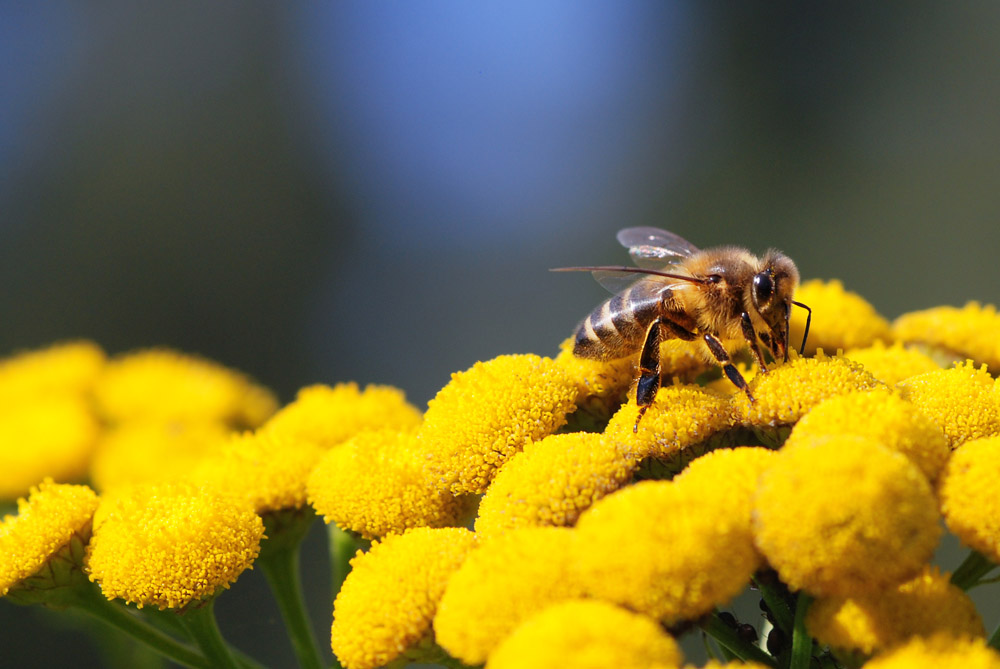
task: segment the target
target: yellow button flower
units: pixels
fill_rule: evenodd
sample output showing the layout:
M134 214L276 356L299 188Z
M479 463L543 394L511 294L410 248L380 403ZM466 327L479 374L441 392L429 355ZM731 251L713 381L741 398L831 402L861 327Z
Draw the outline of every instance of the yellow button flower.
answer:
M746 529L744 515L728 508L730 497L717 490L699 490L695 484L683 485L666 481L642 481L603 498L582 514L576 528L578 540L576 568L589 594L617 603L669 623L694 619L729 601L743 590L761 560Z
M480 546L469 554L465 562L451 577L440 603L434 625L437 641L451 655L470 665L482 664L501 641L529 616L556 602L582 595L581 587L572 577L574 531L564 528L541 527L512 530L503 535L483 541Z
M732 418L728 399L723 395L695 385L674 385L664 387L659 390L654 401L639 423L638 430L634 432L638 408L633 400L624 406L612 417L604 434L624 452L638 459L649 457L666 458L687 447L702 442L732 425Z
M795 425L785 446L808 442L817 437L842 434L849 434L869 437L885 446L906 456L920 468L930 481L934 481L951 453L946 437L939 427L911 404L887 389L877 389L872 391L847 394L828 399L816 406Z
M416 429L422 419L421 411L406 401L404 392L391 386L369 385L360 391L358 384L352 382L338 384L332 387L324 385L312 385L299 390L295 400L277 412L267 423L267 430L298 440L312 441L326 448L342 443L359 432L375 429L389 429L399 431Z
M971 599L958 587L950 583L948 575L928 567L917 577L894 588L853 598L838 597L820 598L812 603L806 618L807 629L815 639L838 650L856 651L867 655L899 645L914 636L926 637L938 633L949 633L955 636L983 637L985 633L982 620Z
M995 562L1000 562L1000 436L967 441L955 451L945 467L940 479L938 489L942 513L949 528L962 542L986 555Z
M412 433L381 430L362 432L346 442L329 450L322 458L308 479L307 489L310 503L327 522L358 533L367 538L375 538L421 526L440 527L457 524L467 511L467 500L454 497L446 490L435 487L429 478L416 447L416 436Z
M732 406L738 418L748 425L770 427L793 424L812 408L827 398L859 390L866 390L883 385L859 364L840 356L829 357L821 353L813 358L794 357L789 363L775 367L766 374L759 374L748 384L756 401L750 403L745 393L737 393L732 396Z
M487 362L479 362L467 371L454 373L450 381L430 402L420 432L421 449L425 452L430 473L455 494L484 492L501 466L527 444L553 433L566 423L566 414L574 410L578 390L566 372L551 359L527 354L501 356Z
M373 544L367 553L359 552L351 562L352 568L335 600L331 639L332 649L346 669L368 669L383 666L398 658L431 634L431 624L449 578L462 563L475 542L475 534L461 528L428 529L422 528L409 531L402 535L393 535Z
M910 460L867 437L840 435L818 438L783 449L760 478L755 505L754 522L757 546L785 583L793 590L803 589L815 596L848 596L872 593L913 577L931 557L941 534L937 504L927 479Z
M111 422L144 419L148 420L221 421L236 427L257 427L276 410L276 400L268 390L251 382L246 376L208 360L163 349L136 351L109 361L95 386L95 396L100 413Z
M106 432L99 441L91 466L91 480L101 492L115 486L177 479L188 475L205 457L221 450L231 432L225 425L215 422L182 422L132 421L115 427Z
M893 333L899 341L921 343L961 358L970 358L978 363L985 363L993 373L1000 373L1000 317L995 306L969 302L962 308L943 306L901 315L893 324Z
M139 606L152 605L161 608L180 608L194 601L209 598L220 589L227 588L257 557L263 532L262 520L249 505L192 485L176 483L116 489L110 497L104 497L95 515L93 536L87 550L87 561L91 580L97 581L107 599L120 598Z
M310 473L323 456L324 448L311 442L291 439L263 430L228 436L217 452L202 459L190 474L190 480L220 493L237 496L245 500L260 514L305 506L307 500L306 481Z
M81 395L90 391L105 362L105 354L99 346L90 341L73 341L53 345L48 348L24 352L0 361L0 405L8 405L44 395L59 394Z
M5 596L13 588L42 569L49 560L75 537L84 542L89 538L92 518L98 503L97 495L88 487L80 485L57 484L48 479L36 487L32 487L28 499L18 499L18 515L6 515L0 525L0 596Z
M887 320L876 312L873 306L858 294L845 289L840 280L825 281L814 279L803 282L795 292L795 299L808 305L812 310L812 318L805 353L812 356L818 349L835 352L839 349L845 350L869 346L875 341L891 341L890 325ZM807 313L804 309L793 308L791 315L789 345L798 349L802 340Z
M930 372L912 377L897 385L904 398L911 402L942 429L953 449L968 440L1000 434L1000 402L994 388L994 379L987 373L985 366L978 368L969 361L949 369Z
M859 363L877 379L891 386L912 376L940 369L940 365L933 358L922 351L898 342L888 346L881 342L877 342L870 347L851 349L845 353L844 357Z
M945 634L939 634L927 638L919 636L914 637L906 644L876 657L865 664L863 669L1000 669L1000 653L987 646L983 639L958 638Z
M530 617L499 645L489 657L486 669L562 669L566 667L578 669L676 669L682 658L678 645L655 621L643 615L630 612L611 604L595 600L575 599L553 605Z
M83 396L57 394L37 397L30 401L4 406L0 410L0 499L15 499L47 476L59 481L81 480L86 474L101 428Z
M526 447L523 453L515 455L501 470L481 501L475 527L480 536L494 535L515 527L547 525L562 526L573 525L580 513L594 502L629 481L637 463L634 458L623 455L615 445L600 434L576 432L549 436Z

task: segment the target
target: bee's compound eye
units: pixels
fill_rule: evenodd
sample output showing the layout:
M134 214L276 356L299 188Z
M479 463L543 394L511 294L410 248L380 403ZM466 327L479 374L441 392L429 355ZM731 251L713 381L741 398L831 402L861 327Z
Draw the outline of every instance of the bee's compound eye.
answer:
M722 276L718 274L712 274L708 276L707 275L706 279L709 283L714 284L719 284L722 280Z
M753 281L753 290L754 298L758 305L763 305L768 303L772 297L774 292L774 285L770 272L764 271L755 275Z

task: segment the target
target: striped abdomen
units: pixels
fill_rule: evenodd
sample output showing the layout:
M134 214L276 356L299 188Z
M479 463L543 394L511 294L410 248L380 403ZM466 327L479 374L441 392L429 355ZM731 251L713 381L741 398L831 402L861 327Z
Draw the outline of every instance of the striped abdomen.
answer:
M637 353L642 344L648 326L659 316L661 294L664 288L661 282L653 285L646 281L640 281L603 303L587 316L576 330L573 353L578 357L601 360L609 360L621 358Z

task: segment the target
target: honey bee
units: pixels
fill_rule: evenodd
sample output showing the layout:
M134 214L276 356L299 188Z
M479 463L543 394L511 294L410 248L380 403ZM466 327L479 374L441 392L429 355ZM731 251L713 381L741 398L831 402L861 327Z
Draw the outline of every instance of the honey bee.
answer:
M561 268L553 271L591 271L599 282L617 295L603 302L584 319L575 332L573 354L581 358L615 361L638 353L636 399L639 409L634 432L661 385L660 342L665 339L700 340L706 345L706 353L719 364L728 379L754 401L746 381L731 360L731 354L746 345L763 374L768 372L761 343L775 361L788 359L789 323L791 304L809 311L802 344L803 351L811 319L811 308L792 299L800 277L793 260L773 248L759 258L741 247L727 246L701 250L674 233L651 227L636 227L620 230L616 239L627 248L636 266L596 266Z

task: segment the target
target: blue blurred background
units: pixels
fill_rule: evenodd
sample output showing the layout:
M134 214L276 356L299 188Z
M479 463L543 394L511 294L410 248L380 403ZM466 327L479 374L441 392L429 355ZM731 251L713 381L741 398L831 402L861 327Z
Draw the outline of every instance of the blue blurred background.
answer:
M975 299L997 303L1000 280L1000 5L665 2L404 3L400 2L279 4L254 1L237 4L3 3L0 16L0 351L8 352L71 337L91 337L112 352L161 344L196 352L249 372L287 400L306 383L351 380L397 384L421 407L454 371L505 352L552 353L604 293L585 275L549 274L549 267L624 262L613 235L621 226L652 225L669 228L700 246L737 242L759 252L776 245L796 260L804 277L840 278L890 318L908 310ZM45 666L59 661L57 644L24 644L52 634L48 615L0 602L0 633L10 666ZM272 667L290 663L273 605L252 592L231 613L245 612L226 632ZM70 628L58 632L78 666L102 666L92 635ZM316 587L317 629L327 638L329 603Z

